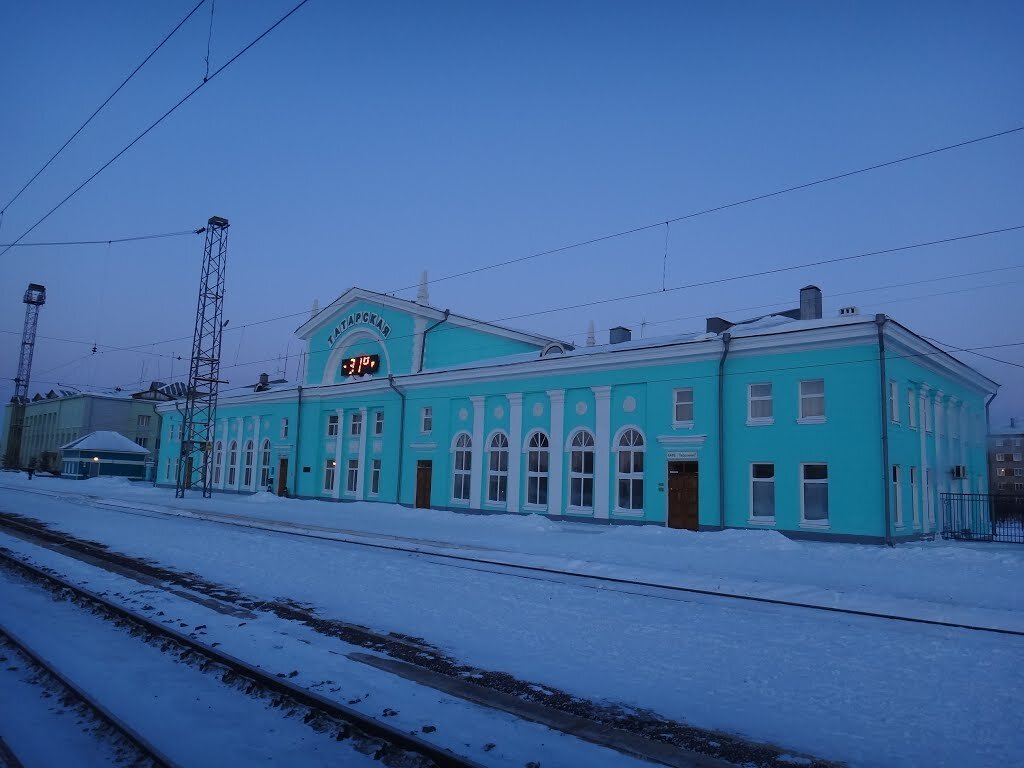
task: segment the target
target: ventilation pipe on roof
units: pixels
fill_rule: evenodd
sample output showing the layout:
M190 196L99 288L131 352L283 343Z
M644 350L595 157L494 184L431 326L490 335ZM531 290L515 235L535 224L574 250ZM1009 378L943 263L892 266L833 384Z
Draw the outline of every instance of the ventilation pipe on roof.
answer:
M621 326L610 328L609 335L609 344L617 344L630 341L631 339L631 330Z
M421 274L419 286L416 299L416 303L425 306L429 305L428 278L428 274L425 269Z
M884 326L888 318L884 314L878 313L875 317L877 329L879 364L879 389L880 397L879 402L881 426L882 456L883 469L882 478L884 520L884 536L886 545L893 546L893 541L891 533L891 498L890 487L892 470L889 463L889 444L888 429L889 415L887 411L888 394L884 337ZM803 307L803 290L801 296L801 307Z
M816 320L822 318L822 296L821 291L817 286L809 285L801 289L800 294L800 320Z
M594 322L591 318L588 323L588 331L586 339L586 346L591 347L596 346L595 329Z
M318 299L314 298L312 302L310 313L310 319L316 316L320 311Z
M706 320L706 332L710 334L720 334L732 327L733 323L725 320L719 317L708 317Z

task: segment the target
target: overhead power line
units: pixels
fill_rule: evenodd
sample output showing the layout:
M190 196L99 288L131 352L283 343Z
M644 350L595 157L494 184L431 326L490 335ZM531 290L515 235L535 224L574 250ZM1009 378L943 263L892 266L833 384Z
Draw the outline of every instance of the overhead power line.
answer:
M64 246L97 245L105 245L154 239L168 238L199 234L205 231L201 228L196 230L187 230L172 232L104 239L94 240L84 240L37 242L0 243L0 247L34 247L45 246L49 247Z
M300 2L254 39L178 101L99 168L82 182L71 192L0 252L0 257L41 224L150 132L190 99L194 95L229 67L238 59L302 7L310 0L300 0Z
M749 197L671 218L571 243L561 246L431 279L428 283L438 283L528 261L654 229L691 219L806 189L907 162L1014 134L1024 131L1024 124L1016 127L879 163ZM418 288L418 284L413 284L390 291L395 293Z
M36 172L0 210L0 215L8 209L21 195L89 124L120 91L186 22L203 4L206 0L200 0L192 9L160 42L95 110L85 121Z

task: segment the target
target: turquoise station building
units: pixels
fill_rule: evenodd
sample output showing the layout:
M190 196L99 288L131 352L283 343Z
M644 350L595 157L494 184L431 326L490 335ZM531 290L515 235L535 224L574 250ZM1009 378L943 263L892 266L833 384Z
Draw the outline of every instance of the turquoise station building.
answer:
M382 502L476 513L528 513L563 520L714 530L725 528L772 529L794 536L845 541L898 541L934 533L942 492L987 492L986 407L997 384L885 315L861 315L852 306L824 319L821 291L812 285L800 290L799 308L741 322L708 317L706 333L633 340L627 328L612 329L607 343L597 344L592 334L582 347L430 307L425 282L415 302L353 287L298 328L307 360L301 385L257 387L255 392L220 398L208 469L215 490L226 493L270 492L335 502ZM181 413L164 404L157 483L173 486L181 448Z

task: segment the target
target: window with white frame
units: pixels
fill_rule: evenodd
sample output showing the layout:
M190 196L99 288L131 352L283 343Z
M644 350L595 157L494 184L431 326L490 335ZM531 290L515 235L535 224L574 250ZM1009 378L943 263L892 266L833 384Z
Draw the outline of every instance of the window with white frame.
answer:
M753 463L751 467L751 520L757 522L773 522L775 518L775 468L773 463Z
M142 428L149 427L150 423L151 417L150 415L139 415L137 419L137 427Z
M1013 442L1013 447L1016 448L1024 447L1024 440L1020 439L1015 439L1011 442Z
M214 466L213 483L219 485L221 481L223 464L223 445L222 441L217 441L215 445L214 456Z
M289 418L282 418L280 428L280 439L286 439L289 434Z
M503 433L499 432L492 437L489 447L488 468L488 502L495 503L505 503L507 498L509 446L508 438Z
M269 439L265 439L262 444L261 450L260 471L260 488L266 488L269 482L270 465L271 457L271 444Z
M1001 453L996 453L995 455L995 459L997 462L1001 462L1005 460L1005 454Z
M1016 477L1024 476L1024 469L1020 468L1015 468L1013 471L1013 475Z
M801 464L801 478L802 492L801 497L802 523L808 525L828 525L829 521L828 488L828 464Z
M1018 462L1022 461L1022 454L1020 453L1014 453L1013 456L1013 460L1014 462Z
M426 406L421 409L421 433L428 433L432 432L432 406Z
M898 385L896 381L889 380L889 402L890 420L894 423L900 423L900 411L898 393Z
M327 459L325 462L324 469L323 490L326 492L333 492L335 487L337 467L335 459Z
M169 481L171 476L172 464L173 459L169 458L166 460L165 473L165 481Z
M463 433L456 438L453 465L453 485L452 498L456 501L468 502L470 497L472 462L472 441L469 434Z
M370 495L375 496L379 494L381 469L381 459L372 459L371 472Z
M692 388L674 389L673 400L673 420L674 424L692 424L694 419L694 401Z
M1024 491L1024 483L1014 483L1014 489L1017 493L1018 492Z
M252 482L253 469L254 451L254 445L252 440L248 440L245 446L243 484L244 487L249 487Z
M339 433L339 417L336 413L328 417L327 428L327 437L336 437Z
M383 434L384 428L384 412L381 410L375 412L374 431L374 435L378 436Z
M644 441L640 432L634 429L628 429L620 437L617 448L617 508L621 510L639 511L644 507Z
M902 527L904 523L903 518L903 510L901 480L901 469L900 465L892 465L891 472L891 478L894 506L894 522L897 527Z
M773 422L773 385L769 382L764 383L754 383L748 385L748 424L768 424Z
M350 425L350 436L354 437L361 435L362 431L363 416L360 411L354 411L351 416Z
M800 420L809 421L825 421L825 388L823 379L799 381L799 386L800 408L799 407Z
M229 445L228 458L228 472L227 483L230 487L235 485L236 479L238 456L237 442L233 440Z
M909 476L912 505L912 517L914 528L920 527L919 505L918 498L918 492L917 487L918 483L916 466L909 467Z
M1004 447L1007 445L1007 441L1003 439L999 439L995 441L995 446L998 447Z
M996 476L1002 477L1009 475L1009 470L1006 468L1000 467L996 469Z
M348 459L348 465L346 483L346 493L354 493L357 491L358 481L359 463L357 459Z
M1008 485L1008 484L1004 482L1001 482L997 484L997 486L998 490L1003 491L1007 489Z
M910 428L917 428L917 400L914 389L911 388L907 390L908 418L908 424Z
M135 441L140 447L147 448L148 438L144 437L138 437Z
M594 451L595 443L593 435L585 430L580 430L572 438L570 449L569 492L570 490L569 507L579 510L593 510L594 480Z
M547 436L542 432L536 432L531 435L528 443L527 460L527 504L546 507L548 494L549 442Z

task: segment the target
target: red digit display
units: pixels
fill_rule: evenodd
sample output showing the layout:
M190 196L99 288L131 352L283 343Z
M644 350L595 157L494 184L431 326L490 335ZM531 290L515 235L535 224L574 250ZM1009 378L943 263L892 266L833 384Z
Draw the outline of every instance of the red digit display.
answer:
M358 376L374 373L379 369L379 355L361 355L348 358L341 364L341 372L345 377Z

